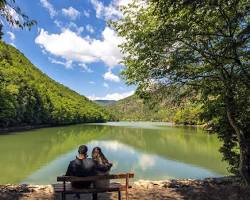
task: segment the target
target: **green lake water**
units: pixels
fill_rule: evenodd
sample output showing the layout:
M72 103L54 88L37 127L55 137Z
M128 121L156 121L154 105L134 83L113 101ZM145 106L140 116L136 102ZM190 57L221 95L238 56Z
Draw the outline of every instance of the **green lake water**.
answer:
M201 129L189 127L175 127L165 123L143 122L112 122L103 124L86 124L40 129L23 132L0 135L0 184L13 183L49 184L56 182L56 177L64 174L69 162L74 159L77 154L77 149L80 144L87 144L90 150L89 156L93 147L100 146L107 158L113 162L112 173L125 172L135 172L135 180L142 179L159 180L173 178L194 178L217 177L227 175L227 164L221 161L221 155L218 151L220 143L216 136L204 133Z

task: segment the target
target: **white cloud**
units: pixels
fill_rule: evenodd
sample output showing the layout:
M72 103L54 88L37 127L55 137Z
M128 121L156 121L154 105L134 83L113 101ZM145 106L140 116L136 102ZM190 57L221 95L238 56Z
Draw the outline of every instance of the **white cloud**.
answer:
M64 23L58 20L54 20L54 24L59 28L62 30L60 31L66 31L64 30L69 29L76 32L78 34L76 35L80 35L84 30L84 27L80 26L80 27L76 24L72 22L71 22L67 24L62 24Z
M97 0L91 0L91 2L94 7L96 12L96 16L97 18L101 18L103 17L107 20L109 19L113 19L117 17L118 15L120 18L121 14L120 12L112 3L107 6L106 6L101 2Z
M144 171L151 168L155 166L155 158L152 156L148 154L142 154L139 158L138 163L139 167Z
M62 29L60 28L63 28L63 25L61 21L55 20L54 19L54 23L58 28Z
M71 29L75 30L77 34L78 35L79 35L84 31L84 27L80 26L80 27L75 24L76 23L71 22L68 24L68 28ZM65 27L64 29L66 29Z
M88 18L89 16L90 18L90 12L86 10L83 10L83 15Z
M12 41L15 40L16 36L15 38L15 34L9 31L7 33L11 41L12 39Z
M16 49L16 45L14 43L10 43L10 45L14 46Z
M105 88L109 88L109 83L108 85L105 81L103 84L103 85Z
M43 49L42 48L42 53L45 55L47 55L47 52Z
M89 99L94 100L120 100L125 98L134 94L134 91L129 91L131 92L117 93L108 94L102 97L98 96L100 97L93 95L88 97Z
M95 82L93 81L88 82L91 84L95 84Z
M117 2L115 4L119 6L125 6L133 2L131 1L133 0L118 0L114 1Z
M56 64L62 65L69 69L72 68L72 63L74 63L70 60L69 60L65 62L56 60L57 59L51 58L50 57L48 58L51 63Z
M68 7L70 8L65 9L67 8L63 8L62 10L62 14L65 16L70 17L71 20L75 20L76 19L80 16L80 12L74 8L72 7Z
M93 38L81 37L71 30L68 29L62 30L62 32L58 34L51 34L43 29L41 29L38 36L36 37L35 42L48 52L56 56L58 56L68 61L69 60L82 63L90 63L102 61L111 68L119 64L120 60L121 62L122 55L118 46L123 40L117 36L114 30L107 27L102 31L102 39L98 40Z
M115 82L120 82L120 79L117 75L113 74L111 70L110 70L103 75L103 76L105 80L107 80Z
M91 2L96 12L96 17L99 18L105 18L107 20L112 19L116 19L120 17L122 17L122 12L121 14L120 8L121 6L125 6L132 2L132 0L112 0L110 4L106 6L101 2L98 0L91 0Z
M122 39L117 36L114 30L113 30L108 27L106 27L102 33L103 39L104 40L94 40L92 44L92 45L94 49L92 50L97 52L95 53L100 57L102 61L108 65L110 67L112 67L116 65L121 61L122 57L122 55L118 46L122 41Z
M86 30L90 32L90 33L94 33L94 29L89 23L86 27Z
M80 63L79 66L82 67L84 71L91 73L94 71L92 70L84 63Z
M40 4L41 3L43 7L47 9L51 18L53 18L56 14L57 16L57 11L55 10L53 5L47 0L40 0Z
M119 153L120 152L126 152L128 154L136 154L135 150L129 146L119 142L119 141L114 140L110 140L108 141L99 141L97 142L95 141L91 143L94 146L100 146L102 147L109 152L110 152L110 151Z

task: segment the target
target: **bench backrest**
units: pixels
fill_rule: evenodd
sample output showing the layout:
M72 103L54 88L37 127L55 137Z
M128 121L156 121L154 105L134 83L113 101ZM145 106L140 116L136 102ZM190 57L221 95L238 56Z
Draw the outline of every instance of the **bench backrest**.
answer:
M127 173L125 174L114 174L104 175L90 176L84 177L68 176L61 176L57 177L57 181L60 182L65 182L82 181L94 181L98 180L113 179L125 179L134 178L134 174L132 173Z

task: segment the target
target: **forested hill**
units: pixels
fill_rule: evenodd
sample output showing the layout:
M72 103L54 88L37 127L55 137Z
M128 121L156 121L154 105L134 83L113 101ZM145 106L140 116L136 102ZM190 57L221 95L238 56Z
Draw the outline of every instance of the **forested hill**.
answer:
M12 46L8 45L3 42L0 42L0 127L31 125L52 124L52 125L77 123L86 122L99 122L108 120L109 116L103 108L75 92L51 79L34 66L22 53Z
M128 97L117 102L111 105L107 105L108 110L112 113L114 119L124 121L158 121L173 122L179 124L191 124L189 125L201 124L203 123L200 117L201 112L202 114L201 104L195 103L187 99L182 101L179 105L175 105L171 103L165 104L161 103L157 103L153 106L149 103L143 101L140 97L136 95L131 95L133 96Z
M113 104L117 102L116 100L95 100L94 102L100 105L104 106L105 105L109 105Z

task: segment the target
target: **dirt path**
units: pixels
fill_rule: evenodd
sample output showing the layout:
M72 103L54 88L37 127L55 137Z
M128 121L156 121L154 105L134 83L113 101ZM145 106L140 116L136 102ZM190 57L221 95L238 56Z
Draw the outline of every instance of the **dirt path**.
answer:
M133 187L130 191L129 196L131 200L199 200L250 200L250 187L246 187L241 185L237 180L227 179L208 179L204 180L177 180L155 181L139 181L134 183ZM61 195L56 195L54 194L52 186L49 185L45 186L21 185L0 185L0 200L44 200L42 199L50 200L54 199L59 200ZM113 193L111 194L99 194L98 199L103 200L117 200L117 195ZM81 199L91 200L91 195L81 195ZM73 195L68 195L67 200L74 199Z

